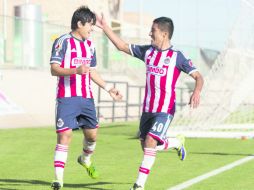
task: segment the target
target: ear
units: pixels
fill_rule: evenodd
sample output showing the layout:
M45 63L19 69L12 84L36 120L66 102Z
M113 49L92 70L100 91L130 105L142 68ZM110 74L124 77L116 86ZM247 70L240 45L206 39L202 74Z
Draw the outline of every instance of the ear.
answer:
M83 25L81 21L78 21L77 24L78 28L81 28Z
M168 32L163 32L163 36L164 38L168 37Z

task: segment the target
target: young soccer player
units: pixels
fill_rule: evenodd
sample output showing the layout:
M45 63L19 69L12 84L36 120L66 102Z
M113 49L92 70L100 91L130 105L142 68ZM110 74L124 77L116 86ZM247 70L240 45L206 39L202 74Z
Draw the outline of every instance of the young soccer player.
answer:
M143 111L140 123L140 135L141 145L144 153L143 160L139 169L138 177L131 190L143 190L150 171L155 161L156 153L159 150L166 150L170 148L176 149L180 160L184 160L186 156L186 151L184 147L184 142L185 140L183 136L178 136L175 138L167 138L166 133L173 118L175 110L175 85L179 76L181 71L182 71L190 75L195 81L195 87L190 99L190 106L196 108L199 104L200 98L200 94L203 84L203 79L201 75L193 65L191 60L185 58L183 54L180 51L174 50L171 44L171 38L173 34L174 27L173 22L170 18L165 17L161 17L154 20L149 35L151 38L151 45L138 45L128 44L116 35L107 24L102 14L102 17L97 16L97 21L96 25L101 28L108 37L119 50L124 52L144 61L146 68L146 82L145 95L143 105Z
M75 11L72 17L71 26L71 32L56 39L53 45L51 58L50 60L52 76L58 76L56 107L56 122L57 144L55 150L54 162L55 174L55 178L51 186L55 190L60 190L63 186L63 177L65 164L67 160L68 149L72 136L72 130L78 128L82 128L84 136L83 147L82 153L78 158L78 163L86 169L88 174L92 178L98 178L99 175L90 158L93 154L96 146L96 140L98 124L95 108L93 96L91 89L91 79L99 86L109 92L110 96L116 100L120 100L122 97L118 90L107 85L97 72L96 69L96 54L93 42L89 38L93 30L93 27L96 22L96 16L89 8L82 6Z

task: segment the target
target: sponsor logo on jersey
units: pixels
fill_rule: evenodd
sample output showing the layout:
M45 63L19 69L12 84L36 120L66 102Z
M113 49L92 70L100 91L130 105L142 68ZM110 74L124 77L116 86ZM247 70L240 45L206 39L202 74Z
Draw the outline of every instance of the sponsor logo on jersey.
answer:
M147 69L147 73L149 73L153 75L165 76L166 72L166 68L157 67L153 66L149 66L148 64Z
M88 65L89 66L91 62L91 58L77 57L75 58L73 58L72 61L72 66L79 66L83 64Z

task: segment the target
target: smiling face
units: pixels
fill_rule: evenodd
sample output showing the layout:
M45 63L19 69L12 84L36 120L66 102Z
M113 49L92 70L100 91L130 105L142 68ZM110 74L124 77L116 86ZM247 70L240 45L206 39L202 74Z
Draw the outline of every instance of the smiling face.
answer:
M164 31L162 31L159 27L157 23L153 23L152 28L151 26L151 30L149 34L149 35L151 38L151 45L152 45L160 49L161 49L163 45L165 42L169 42L168 35L168 33Z
M90 37L93 30L93 25L95 25L96 21L96 16L89 8L85 6L82 6L76 10L73 14L72 18L71 23L72 34L78 39L80 40L84 40Z
M94 27L92 20L91 22L87 22L83 25L79 20L78 25L78 29L76 31L77 33L81 39L86 39L90 37L91 35L92 30L93 32L93 25Z

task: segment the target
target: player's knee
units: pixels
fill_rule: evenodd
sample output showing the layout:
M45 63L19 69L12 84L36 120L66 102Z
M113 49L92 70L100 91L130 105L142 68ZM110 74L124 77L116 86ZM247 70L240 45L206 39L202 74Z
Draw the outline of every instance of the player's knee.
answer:
M156 147L157 145L157 140L152 137L148 135L147 134L144 145L146 147Z

